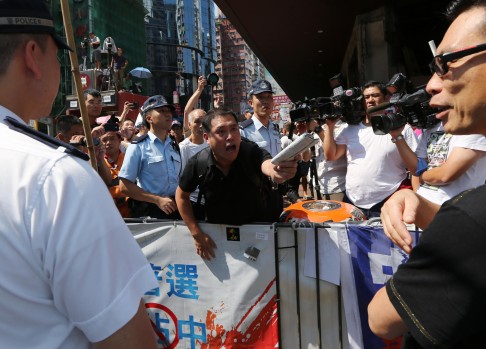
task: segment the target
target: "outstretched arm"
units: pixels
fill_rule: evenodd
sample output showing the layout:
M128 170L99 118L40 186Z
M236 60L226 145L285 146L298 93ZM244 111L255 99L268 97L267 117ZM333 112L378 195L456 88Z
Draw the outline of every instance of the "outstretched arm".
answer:
M198 81L198 86L196 90L193 94L189 99L185 107L184 112L183 129L185 138L186 136L187 138L190 134L188 115L197 105L199 99L203 91L205 86L207 85L207 81L205 77L203 76L199 76Z
M263 174L271 178L272 181L279 184L284 182L294 177L296 173L297 169L297 162L301 157L300 153L293 159L286 161L281 162L277 165L272 164L271 160L267 160L262 163L261 168Z

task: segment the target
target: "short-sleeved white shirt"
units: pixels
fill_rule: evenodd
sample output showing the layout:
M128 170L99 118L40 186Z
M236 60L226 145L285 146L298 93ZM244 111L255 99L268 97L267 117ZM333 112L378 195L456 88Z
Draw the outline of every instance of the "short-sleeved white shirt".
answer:
M319 141L316 147L317 153L316 158L318 179L319 179L320 190L322 194L330 194L341 193L345 191L345 181L347 169L347 161L346 157L342 157L336 160L325 160L324 153L323 143L319 137ZM334 135L336 137L340 134L344 127L344 123L339 122L335 124Z
M74 157L46 145L8 127L4 118L9 115L20 122L24 121L0 105L0 161L3 165L0 177L0 254L0 313L5 318L0 323L0 343L3 348L90 348L90 342L97 342L107 338L127 323L134 316L144 292L157 287L157 283L149 264L118 212L106 187L88 162Z
M193 143L187 138L180 143L179 142L179 146L181 157L181 174L182 174L187 163L190 158L209 146L205 141L201 144L197 144ZM199 190L200 189L196 189L195 191L190 194L190 200L194 202L198 202ZM200 202L204 203L204 198L202 197Z
M453 135L445 133L441 122L432 128L424 131L417 148L417 156L428 160L428 170L443 165L447 160L454 148L460 148L471 149L486 152L486 138L482 135ZM428 200L440 205L440 204L465 190L477 187L485 183L486 177L486 154L477 160L465 173L455 180L445 185L437 186L425 184L420 185L417 193Z
M395 144L392 143L390 135L375 135L372 128L361 123L357 125L346 125L343 130L336 138L336 144L345 144L347 148L346 154L348 163L346 178L346 194L353 204L362 208L368 209L385 199L396 191L407 175L406 166L401 157ZM407 123L402 133L409 146L414 152L417 146L417 139L411 127Z

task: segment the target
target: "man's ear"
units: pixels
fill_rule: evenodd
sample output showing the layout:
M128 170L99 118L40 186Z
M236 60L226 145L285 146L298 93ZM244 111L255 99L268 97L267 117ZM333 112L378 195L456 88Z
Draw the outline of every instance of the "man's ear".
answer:
M253 106L253 97L251 97L248 101L249 104L252 108Z
M150 125L152 120L151 114L150 111L146 113L145 118L146 122Z
M208 143L209 136L208 133L204 132L203 131L203 136L204 140Z
M35 79L40 79L41 75L42 75L40 67L40 58L43 53L41 47L33 40L28 40L25 46L23 51L25 63L27 67L31 72Z

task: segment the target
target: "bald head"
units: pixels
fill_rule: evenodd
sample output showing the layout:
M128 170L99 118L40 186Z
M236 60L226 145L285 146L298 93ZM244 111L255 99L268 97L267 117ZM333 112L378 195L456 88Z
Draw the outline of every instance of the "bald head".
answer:
M194 119L197 118L201 117L201 118L205 116L206 114L206 112L202 109L193 109L188 115L188 120L189 124L192 124Z

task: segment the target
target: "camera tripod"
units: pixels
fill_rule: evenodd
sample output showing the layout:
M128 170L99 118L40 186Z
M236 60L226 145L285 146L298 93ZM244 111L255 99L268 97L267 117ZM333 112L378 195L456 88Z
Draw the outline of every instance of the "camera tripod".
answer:
M311 196L312 197L317 199L318 200L322 200L322 193L321 195L319 180L317 172L316 155L316 151L315 146L314 146L310 148L311 152L310 167L310 172L309 189ZM316 196L314 196L314 195L314 190L315 188Z
M115 86L112 69L111 70L110 64L111 66L111 60L112 56L111 49L109 49L108 52L106 69L103 69L99 88L100 91L104 91L115 90Z

